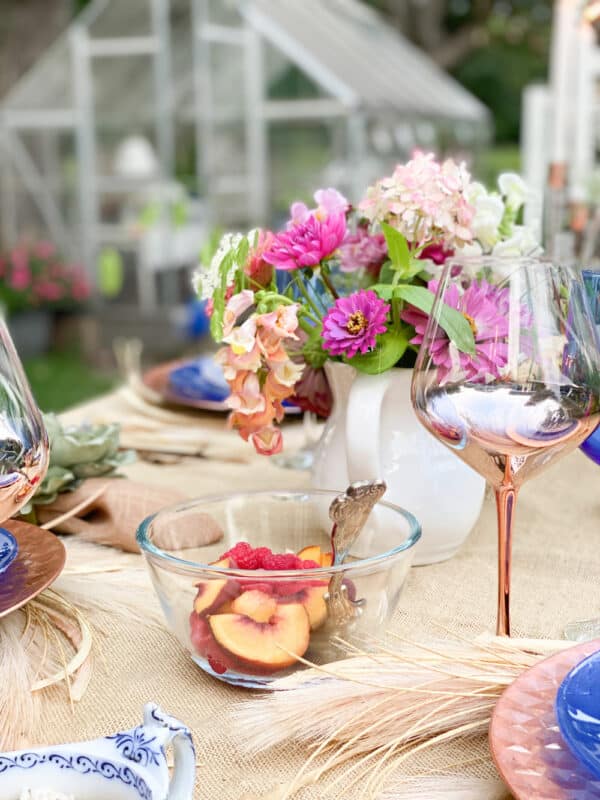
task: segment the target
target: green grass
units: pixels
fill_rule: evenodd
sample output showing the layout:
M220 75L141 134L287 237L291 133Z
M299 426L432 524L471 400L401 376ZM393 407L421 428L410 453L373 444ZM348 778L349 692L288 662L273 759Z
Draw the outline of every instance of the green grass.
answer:
M58 412L108 391L116 385L117 379L113 376L100 371L85 363L80 354L74 350L51 351L45 355L25 360L24 367L37 403L44 412Z
M502 145L496 145L483 151L474 159L473 168L473 173L475 177L490 189L495 187L498 175L503 172L520 172L520 151L517 144L506 144Z

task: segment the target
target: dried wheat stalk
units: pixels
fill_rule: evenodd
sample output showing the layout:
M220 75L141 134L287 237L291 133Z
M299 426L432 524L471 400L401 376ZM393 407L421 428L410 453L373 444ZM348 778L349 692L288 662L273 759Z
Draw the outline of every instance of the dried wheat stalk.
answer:
M519 675L542 657L570 645L563 641L523 640L487 637L471 642L453 640L422 646L395 637L395 646L372 641L368 652L344 642L338 642L348 657L340 661L298 672L271 685L273 691L254 699L232 711L233 723L240 728L239 740L248 742L251 750L261 750L293 739L312 744L312 752L301 769L287 785L266 797L287 800L301 788L318 782L320 797L351 796L357 800L381 799L384 790L407 762L420 752L461 737L472 737L486 732L494 705L502 692Z

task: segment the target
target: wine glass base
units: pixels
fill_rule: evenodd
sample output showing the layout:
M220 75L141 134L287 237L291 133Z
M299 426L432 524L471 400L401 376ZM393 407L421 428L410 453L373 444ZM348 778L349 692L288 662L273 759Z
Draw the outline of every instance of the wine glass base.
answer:
M313 467L315 453L312 448L304 448L295 452L287 454L282 454L272 457L272 461L277 466L284 469L305 470L309 470Z
M563 634L566 639L576 642L584 642L600 638L600 618L593 618L595 619L581 620L570 623L564 628Z

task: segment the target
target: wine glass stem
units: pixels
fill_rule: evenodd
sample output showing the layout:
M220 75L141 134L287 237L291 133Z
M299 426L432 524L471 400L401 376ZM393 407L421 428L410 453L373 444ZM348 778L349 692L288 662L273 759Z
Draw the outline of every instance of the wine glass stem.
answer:
M495 492L496 498L498 525L498 604L496 632L498 636L510 636L510 594L513 517L517 494L515 487L511 484L502 484Z

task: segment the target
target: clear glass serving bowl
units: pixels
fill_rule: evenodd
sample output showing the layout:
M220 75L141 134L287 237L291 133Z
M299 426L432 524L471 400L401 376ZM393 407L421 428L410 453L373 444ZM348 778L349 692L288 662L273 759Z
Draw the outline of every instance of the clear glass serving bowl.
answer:
M350 640L369 634L381 634L396 607L413 558L414 546L422 534L419 523L408 511L384 502L377 504L343 565L281 571L237 569L220 558L239 541L246 541L253 547L269 547L273 553L303 552L301 558L323 564L329 560L331 524L327 511L337 492L310 490L227 494L194 500L163 510L143 521L136 535L169 626L196 663L212 676L236 685L261 687L304 666L298 658L321 664L340 656L331 640L338 635ZM346 595L360 611L348 625L334 626L325 597L332 575L342 572Z

